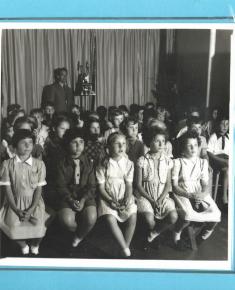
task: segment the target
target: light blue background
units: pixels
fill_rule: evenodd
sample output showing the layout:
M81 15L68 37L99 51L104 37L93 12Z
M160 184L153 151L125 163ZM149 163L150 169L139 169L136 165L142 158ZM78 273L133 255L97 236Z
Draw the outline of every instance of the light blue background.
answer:
M92 271L80 271L28 270L0 270L0 289L8 290L9 289L70 289L92 289L112 290L116 289L121 290L131 289L135 290L149 289L180 290L185 289L189 290L204 289L235 289L235 274L231 273L186 273L158 272ZM38 0L0 0L0 18L4 18L33 17L108 17L225 17L233 16L231 6L235 11L235 1L233 0L168 0L134 0L130 1L106 0L94 0L88 1L68 0L64 1L52 0L54 1ZM232 19L212 19L190 20L186 19L182 20L156 20L150 19L147 21L164 22L191 22L232 23ZM128 20L120 20L117 20L126 22ZM92 20L82 20L90 22Z

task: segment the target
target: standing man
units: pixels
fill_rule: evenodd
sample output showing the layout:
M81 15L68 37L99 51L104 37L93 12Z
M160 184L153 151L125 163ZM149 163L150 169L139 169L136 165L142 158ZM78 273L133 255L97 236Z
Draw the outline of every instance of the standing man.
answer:
M56 113L65 112L70 112L71 108L74 103L74 98L72 89L67 85L67 69L65 68L58 68L54 70L54 77L55 81L53 84L45 86L43 89L42 96L41 106L43 109L45 105L48 101L53 103Z

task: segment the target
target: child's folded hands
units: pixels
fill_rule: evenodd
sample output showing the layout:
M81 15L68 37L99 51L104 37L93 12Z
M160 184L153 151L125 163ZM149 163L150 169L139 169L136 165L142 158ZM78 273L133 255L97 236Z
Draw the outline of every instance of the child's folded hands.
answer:
M77 200L73 200L71 203L72 207L74 210L79 212L82 211L83 207L84 209L85 200L83 199L79 200L81 201Z

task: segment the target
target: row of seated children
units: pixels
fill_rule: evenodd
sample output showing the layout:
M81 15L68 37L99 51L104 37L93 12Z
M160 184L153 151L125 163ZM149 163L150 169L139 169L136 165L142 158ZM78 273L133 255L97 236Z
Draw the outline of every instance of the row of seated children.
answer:
M106 147L100 139L100 124L94 113L91 119L83 126L86 130L75 128L70 129L69 119L65 116L59 116L53 121L54 129L49 134L45 141L42 156L47 166L47 176L43 161L30 157L34 148L35 128L31 127L28 119L24 119L20 126L14 129L12 140L15 156L4 163L2 167L1 182L5 187L7 198L1 210L1 228L10 237L18 242L24 254L28 254L29 248L24 239L32 239L31 248L32 253L37 254L41 239L45 234L45 225L48 215L43 208L43 202L41 196L41 187L47 180L47 188L44 196L46 205L54 208L62 225L75 233L73 246L77 246L93 227L96 221L98 207L98 216L104 216L110 229L120 246L122 256L130 256L129 246L135 229L137 208L144 218L149 231L148 240L150 242L171 225L176 223L174 233L174 240L176 244L180 239L180 234L190 220L207 222L201 236L204 240L209 237L220 218L220 212L208 193L207 187L208 177L208 160L198 158L198 152L201 141L196 130L189 130L180 138L182 153L180 158L174 161L174 167L171 157L166 151L167 137L165 125L161 121L152 119L142 133L143 144L138 138L139 125L137 119L133 117L127 118L119 124L120 128L107 136ZM126 227L123 234L117 222L124 222ZM40 226L41 231L32 231L32 236L30 228ZM172 186L174 194L174 200L169 195ZM98 205L97 203L96 182L98 186ZM132 186L134 176L134 195ZM160 224L156 221L162 220Z

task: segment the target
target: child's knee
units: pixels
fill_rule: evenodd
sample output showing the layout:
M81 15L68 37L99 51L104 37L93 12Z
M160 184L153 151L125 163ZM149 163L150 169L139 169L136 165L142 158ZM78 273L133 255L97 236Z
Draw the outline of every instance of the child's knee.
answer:
M95 224L97 220L97 214L95 210L93 211L92 211L89 213L88 220L87 219L88 224L90 227L95 225Z
M155 220L153 215L145 215L144 218L147 225L150 230L153 230L156 224Z
M77 226L77 224L76 224L74 216L67 213L60 213L59 216L59 220L62 226L69 230L70 231L75 231Z
M169 215L168 218L168 222L171 224L175 224L176 223L178 219L178 215L176 211L172 211Z
M129 218L129 220L130 224L135 225L136 223L137 218L137 214L133 213L135 214L132 214Z

